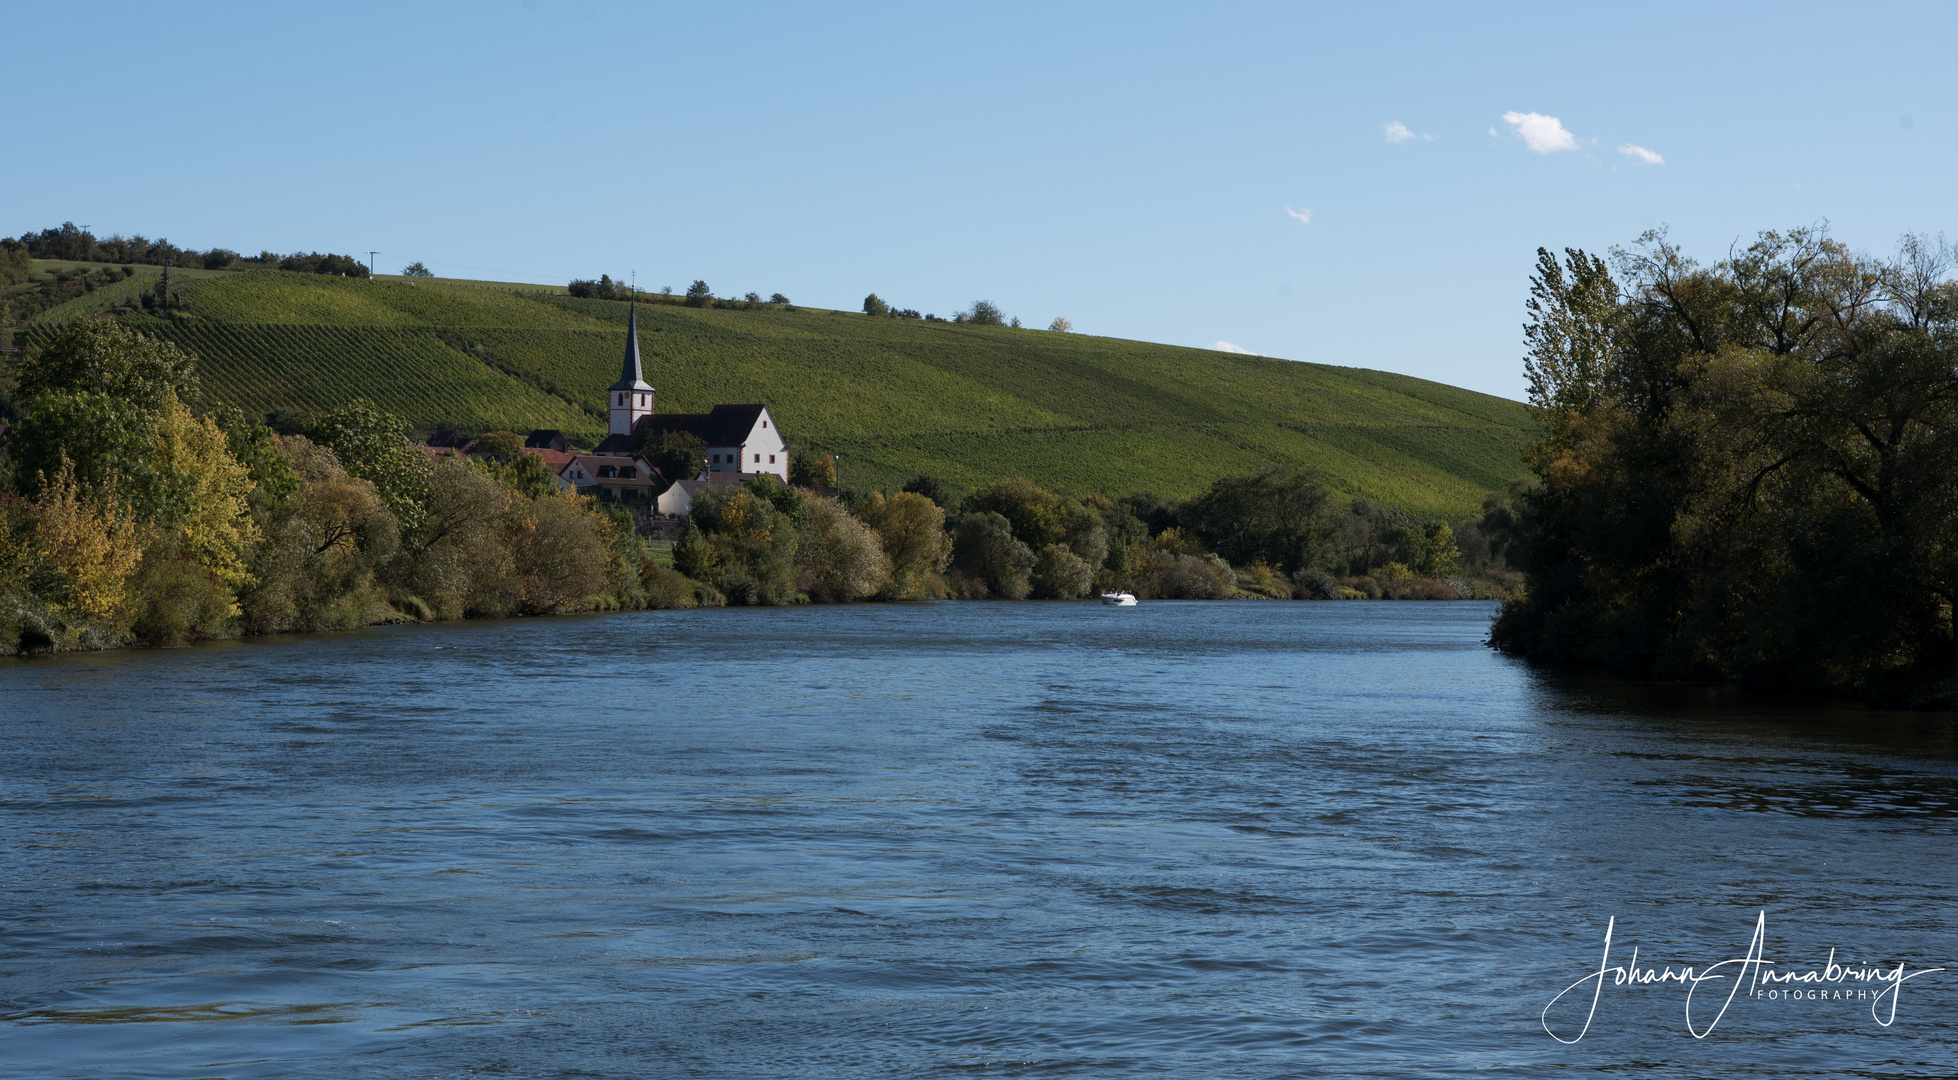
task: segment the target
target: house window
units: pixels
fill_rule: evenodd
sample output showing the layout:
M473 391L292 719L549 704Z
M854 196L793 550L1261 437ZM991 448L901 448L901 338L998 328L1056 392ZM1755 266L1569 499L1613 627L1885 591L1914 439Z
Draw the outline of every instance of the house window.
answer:
M619 477L623 479L631 479L636 478L636 470L632 467L622 467L619 471Z
M761 455L758 453L754 455L754 461L757 465L761 462Z
M764 419L761 423L761 427L765 429L768 427L768 422Z
M716 453L711 456L712 463L717 464L721 463L721 454Z
M772 454L768 456L768 461L771 465L776 463L776 455Z

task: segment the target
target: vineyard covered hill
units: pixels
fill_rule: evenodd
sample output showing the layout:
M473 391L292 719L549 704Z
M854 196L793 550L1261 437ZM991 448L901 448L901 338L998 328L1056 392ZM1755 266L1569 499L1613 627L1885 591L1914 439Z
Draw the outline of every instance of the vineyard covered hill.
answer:
M766 401L796 448L841 454L847 484L891 486L926 472L965 487L1010 474L1077 491L1193 493L1218 476L1275 463L1317 466L1337 490L1420 512L1462 513L1524 470L1518 454L1530 421L1520 403L1394 374L1086 336L810 310L725 310L656 304L640 306L641 346L661 411L700 411L722 402ZM261 412L283 406L319 411L364 396L420 425L453 424L467 429L559 427L588 445L603 435L603 390L617 375L627 311L625 303L572 297L557 289L424 280L356 280L272 271L215 274L181 290L182 309L162 318L127 309L115 315L135 328L178 341L200 357L207 397ZM38 322L37 337L73 313L56 310Z

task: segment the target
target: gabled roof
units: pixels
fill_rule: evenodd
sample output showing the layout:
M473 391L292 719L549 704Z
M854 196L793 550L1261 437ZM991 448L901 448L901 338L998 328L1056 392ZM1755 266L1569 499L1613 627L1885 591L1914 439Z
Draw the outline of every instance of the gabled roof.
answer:
M535 429L526 439L525 448L544 448L556 450L563 448L568 448L568 442L560 429Z
M561 471L564 466L577 456L574 452L563 451L547 448L535 448L527 447L521 452L541 457L553 471Z
M740 446L756 428L765 409L761 404L722 404L705 414L655 414L642 418L635 426L635 434L644 430L649 443L668 432L683 431L693 434L710 447Z
M569 461L558 468L559 474L569 480L574 479L568 475L575 467L584 474L582 479L575 481L579 486L634 487L664 487L664 481L657 479L657 472L641 458L572 454ZM612 468L629 467L634 468L635 476L630 478L601 476L599 470L608 467Z
M608 390L613 391L640 391L651 392L655 389L644 381L636 329L636 300L629 311L629 326L621 376Z

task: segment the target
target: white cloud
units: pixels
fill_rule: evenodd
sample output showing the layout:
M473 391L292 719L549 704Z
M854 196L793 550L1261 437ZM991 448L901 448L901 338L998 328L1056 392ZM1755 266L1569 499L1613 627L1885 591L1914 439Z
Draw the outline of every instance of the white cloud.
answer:
M1504 113L1502 119L1511 126L1532 151L1542 154L1564 151L1576 151L1579 147L1575 136L1565 129L1558 118L1537 113L1522 113L1511 111Z
M1424 141L1434 142L1434 135L1422 133L1418 135L1399 121L1392 121L1382 126L1388 142L1397 144L1418 138Z
M1227 341L1219 340L1212 345L1215 350L1230 353L1252 356L1260 355L1248 349L1239 346Z
M1288 206L1286 206L1286 213L1290 216L1298 220L1301 225L1309 225L1312 219L1312 212L1309 208L1304 210L1296 210Z
M1628 144L1617 147L1619 153L1638 159L1642 163L1650 165L1664 165L1664 159L1659 153L1634 144Z

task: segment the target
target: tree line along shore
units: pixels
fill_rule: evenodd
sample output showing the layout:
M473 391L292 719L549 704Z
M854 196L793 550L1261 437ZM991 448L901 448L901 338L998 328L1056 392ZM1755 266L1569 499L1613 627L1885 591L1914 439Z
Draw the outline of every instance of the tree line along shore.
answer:
M1333 495L1312 469L1278 468L1220 479L1194 498L1062 493L1010 476L962 493L927 475L885 492L800 487L768 477L702 491L670 542L642 536L630 512L563 489L542 458L525 452L432 458L401 420L362 400L321 414L280 416L280 430L231 406L202 410L196 360L183 349L103 318L78 318L12 364L4 391L15 415L0 476L0 653L176 644L239 635L349 628L377 623L607 610L938 599L1075 599L1118 588L1146 598L1448 599L1510 596L1532 539L1521 487L1490 497L1482 516L1449 522Z

